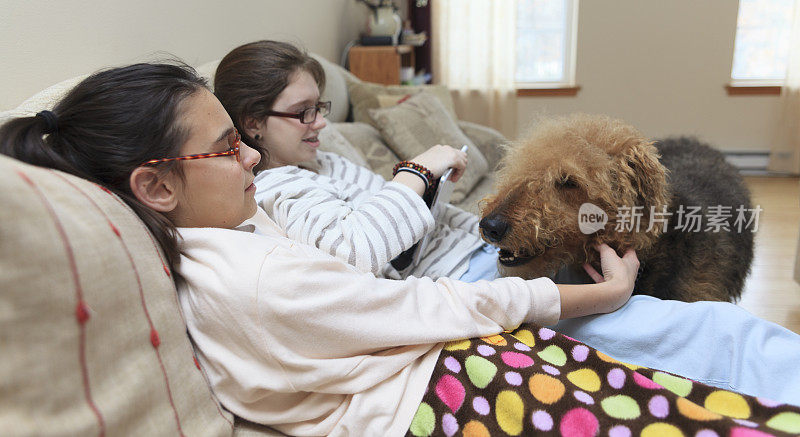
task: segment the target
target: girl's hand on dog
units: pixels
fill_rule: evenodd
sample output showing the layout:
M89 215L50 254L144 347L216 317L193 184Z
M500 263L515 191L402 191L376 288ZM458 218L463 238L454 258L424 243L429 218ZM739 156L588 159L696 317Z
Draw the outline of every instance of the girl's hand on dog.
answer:
M567 285L557 284L561 299L561 318L564 319L614 311L626 303L631 296L639 267L639 261L634 250L628 250L621 258L609 245L602 244L594 247L600 254L601 265L603 274L598 273L593 267L587 264L583 268L598 283L594 284L587 284Z
M618 294L618 304L614 310L623 305L631 296L637 276L640 263L634 250L630 249L620 258L614 249L606 244L601 244L594 247L600 254L600 258L602 275L595 270L595 268L588 264L583 265L584 269L596 283L607 283L614 292L611 294Z
M454 182L458 181L465 171L467 164L467 154L448 145L436 145L421 154L411 159L411 161L423 166L430 170L437 179L441 177L450 167L454 169L450 179Z
M614 250L604 243L594 247L601 255L601 267L604 274L600 274L589 264L584 264L584 268L596 283L606 282L615 278L620 279L624 278L630 280L631 289L635 281L639 266L639 261L634 250L630 249L620 258Z

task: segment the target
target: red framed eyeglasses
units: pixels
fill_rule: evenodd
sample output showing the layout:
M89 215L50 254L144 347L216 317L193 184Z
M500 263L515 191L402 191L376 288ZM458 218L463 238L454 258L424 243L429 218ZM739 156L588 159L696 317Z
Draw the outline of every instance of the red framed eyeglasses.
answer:
M238 163L241 161L240 154L241 136L234 127L227 137L227 142L230 147L228 150L221 152L198 154L180 156L167 158L155 159L143 163L142 166L153 165L164 162L189 160L228 156L234 155Z

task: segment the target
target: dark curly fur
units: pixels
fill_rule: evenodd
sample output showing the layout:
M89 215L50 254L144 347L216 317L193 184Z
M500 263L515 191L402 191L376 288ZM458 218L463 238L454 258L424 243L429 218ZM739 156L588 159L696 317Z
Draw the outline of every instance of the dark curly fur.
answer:
M734 224L737 215L736 210L741 206L748 210L752 208L749 191L736 169L728 163L720 152L700 142L696 138L681 137L658 140L655 145L661 156L659 160L668 169L667 180L672 195L668 211L676 211L680 205L702 206L705 212L709 206L722 205L731 207L732 217L726 221L731 232L703 232L689 233L675 230L677 219L674 214L669 222L669 229L655 244L648 254L636 286L643 293L666 299L678 297L687 300L735 300L740 297L753 257L754 237L751 229L738 233Z
M669 138L654 142L647 140L635 129L620 120L579 114L572 116L542 120L528 138L511 145L497 174L497 193L483 200L481 231L484 238L501 249L500 269L503 274L528 278L553 275L558 271L583 271L579 266L585 262L598 266L597 254L591 247L598 243L607 243L621 253L628 248L635 248L642 265L634 292L666 299L734 301L740 296L753 256L753 227L738 232L735 222L738 208L752 209L749 193L737 170L726 161L721 153L693 138ZM586 235L578 229L578 210L583 203L593 203L609 215L609 221L602 230ZM643 206L642 229L638 232L615 231L618 207ZM678 207L701 207L702 227L699 233L676 229ZM729 206L731 217L725 221L730 231L706 232L708 208L716 205ZM672 213L664 233L659 225L646 231L651 206L658 212L665 208Z

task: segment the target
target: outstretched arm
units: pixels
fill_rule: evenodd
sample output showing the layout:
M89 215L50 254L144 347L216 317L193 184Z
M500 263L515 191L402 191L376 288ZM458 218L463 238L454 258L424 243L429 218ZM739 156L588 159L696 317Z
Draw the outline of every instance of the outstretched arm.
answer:
M256 179L256 198L259 204L287 234L290 238L316 247L364 271L378 274L388 262L407 249L433 228L433 217L421 197L407 186L394 182L387 182L375 174L340 157L332 155L325 170L331 177L294 167L285 167L262 172ZM397 176L409 177L411 183L423 184L414 174L402 173Z

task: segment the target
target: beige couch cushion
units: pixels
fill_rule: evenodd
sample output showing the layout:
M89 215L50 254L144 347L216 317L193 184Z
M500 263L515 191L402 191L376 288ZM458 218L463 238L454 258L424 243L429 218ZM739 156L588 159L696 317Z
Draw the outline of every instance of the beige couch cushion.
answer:
M456 205L460 208L476 215L480 217L481 200L493 193L494 187L494 177L485 177L477 184L469 194Z
M338 126L342 123L328 123L326 127L320 131L319 135L320 145L320 150L328 152L336 153L361 166L368 167L368 163L362 153L353 146L339 131Z
M489 165L489 169L490 173L495 170L505 152L508 141L504 136L497 131L489 127L465 121L457 121L458 126L464 133L468 137L472 140L485 157Z
M214 79L215 72L219 63L222 59L216 59L205 63L195 68L196 71L201 77L205 78L208 83L209 88L213 91Z
M320 97L321 101L331 101L331 112L327 117L328 121L339 122L344 122L348 115L350 105L346 80L350 73L339 66L318 55L312 53L311 56L319 61L325 73L326 79L325 89Z
M468 153L469 164L462 178L457 182L451 200L454 204L461 202L487 173L488 163L480 151L474 144L459 128L454 120L435 96L425 91L412 96L404 102L392 107L369 110L370 115L378 125L382 135L391 149L403 160L411 159L425 151L435 144L446 144L454 147L469 146Z
M0 112L0 125L14 117L33 116L39 111L46 109L52 109L58 101L60 101L65 94L81 81L89 75L87 74L68 79L51 86L41 91L24 101L18 107L6 111Z
M383 108L387 107L394 106L410 98L411 94L391 95L393 94L380 94L376 96L379 108Z
M425 91L435 96L453 119L457 119L450 90L442 85L430 85L408 86L403 85L387 86L366 82L348 81L348 90L353 112L353 121L369 123L376 127L380 126L370 117L369 110L381 108L381 101L385 105L391 101L390 96L397 96L401 98L406 95L414 95Z
M0 435L98 435L103 428L106 435L166 435L219 436L233 434L233 417L216 403L202 373L196 366L191 345L178 306L175 288L163 265L162 256L141 221L121 201L87 181L55 171L30 166L0 155L0 276Z
M395 164L401 160L385 143L379 131L367 123L337 123L336 126L338 130L364 157L367 163L366 167L387 180L392 180L392 171Z

